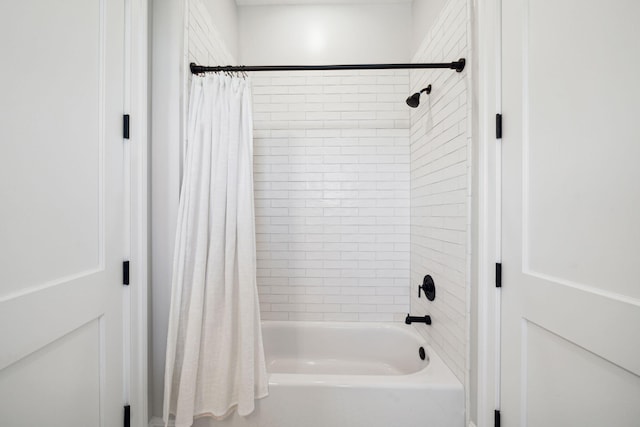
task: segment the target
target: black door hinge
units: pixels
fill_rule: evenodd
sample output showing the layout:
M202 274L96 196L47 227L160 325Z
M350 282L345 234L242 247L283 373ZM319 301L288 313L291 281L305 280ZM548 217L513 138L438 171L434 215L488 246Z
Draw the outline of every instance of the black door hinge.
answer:
M502 137L502 114L496 114L496 139L501 139Z
M502 286L502 267L501 263L496 263L495 266L495 284L498 289Z
M130 405L125 405L124 408L124 427L130 427Z
M123 114L123 138L125 139L129 139L130 135L130 116L129 114L125 114L124 116Z
M500 427L500 411L498 410L494 410L494 427Z
M129 285L129 261L124 261L123 264L123 285Z

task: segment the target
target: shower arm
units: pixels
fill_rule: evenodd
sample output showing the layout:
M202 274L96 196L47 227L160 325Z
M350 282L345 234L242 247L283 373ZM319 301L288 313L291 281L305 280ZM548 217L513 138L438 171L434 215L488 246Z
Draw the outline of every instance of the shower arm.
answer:
M431 93L432 87L430 83L427 87L422 89L419 93L421 93L425 92L427 95Z

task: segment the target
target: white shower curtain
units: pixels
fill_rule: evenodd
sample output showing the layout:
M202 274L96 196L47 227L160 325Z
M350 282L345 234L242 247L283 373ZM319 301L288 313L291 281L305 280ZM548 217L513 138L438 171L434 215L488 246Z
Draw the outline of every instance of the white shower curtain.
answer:
M256 259L253 191L251 94L248 81L239 77L214 74L203 76L193 76L189 112L188 138L178 217L173 270L172 296L168 336L165 373L164 420L166 425L170 414L176 415L176 427L191 427L194 418L206 416L223 419L237 407L238 415L249 415L254 409L254 400L268 395L256 281Z

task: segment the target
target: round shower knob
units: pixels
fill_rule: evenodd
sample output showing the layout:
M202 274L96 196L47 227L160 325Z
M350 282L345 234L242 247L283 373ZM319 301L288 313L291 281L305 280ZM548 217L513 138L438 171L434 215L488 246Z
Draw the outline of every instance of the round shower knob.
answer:
M419 293L418 297L421 298L421 292L423 292L429 301L433 301L436 295L435 284L431 276L429 275L424 276L422 285L419 286Z

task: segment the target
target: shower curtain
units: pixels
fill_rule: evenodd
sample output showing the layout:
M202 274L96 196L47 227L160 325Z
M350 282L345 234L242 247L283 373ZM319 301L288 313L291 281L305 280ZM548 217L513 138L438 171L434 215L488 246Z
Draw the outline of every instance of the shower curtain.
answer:
M188 137L178 216L173 269L172 292L165 371L164 420L166 425L170 414L175 415L177 427L191 427L194 418L206 416L223 419L236 408L239 415L249 415L254 409L254 400L268 395L256 281L256 258L253 192L251 95L248 81L240 77L214 74L203 76L193 76L189 110Z

